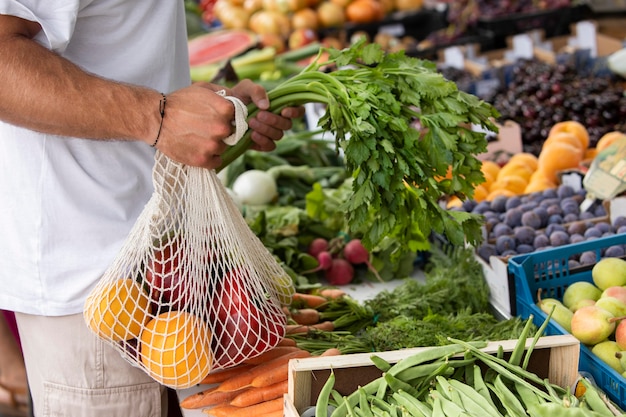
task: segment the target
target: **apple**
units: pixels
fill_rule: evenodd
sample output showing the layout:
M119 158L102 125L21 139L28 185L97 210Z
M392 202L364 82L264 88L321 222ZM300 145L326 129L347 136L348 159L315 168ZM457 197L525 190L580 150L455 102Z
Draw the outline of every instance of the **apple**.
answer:
M287 41L288 49L292 50L300 48L306 45L317 41L318 39L317 33L315 30L308 28L298 28L300 29L293 30L290 34Z
M592 268L592 278L595 285L603 291L612 286L622 286L626 285L626 260L614 257L606 257L599 260Z
M565 290L563 294L562 303L567 307L571 309L578 301L585 299L596 300L600 298L602 291L592 283L587 281L578 281L569 285Z
M624 370L623 366L620 359L615 355L621 351L621 350L616 342L610 340L606 340L593 346L591 350L593 354L597 356L608 365L615 370L621 374Z
M575 337L582 343L588 345L594 345L607 339L614 331L616 326L615 322L609 320L614 317L610 312L594 305L580 308L573 315L571 322L571 334Z

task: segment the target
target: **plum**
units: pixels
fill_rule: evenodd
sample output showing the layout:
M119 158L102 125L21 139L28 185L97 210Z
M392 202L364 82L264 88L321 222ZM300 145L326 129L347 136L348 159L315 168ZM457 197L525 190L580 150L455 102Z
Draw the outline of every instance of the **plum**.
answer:
M572 269L580 266L580 264L578 260L574 259L569 259L568 262L568 268Z
M529 202L526 202L521 204L518 208L522 210L523 211L528 211L536 209L539 206L537 202L531 202L533 201Z
M579 260L580 264L583 265L588 265L595 264L596 262L596 255L595 251L586 251L582 253L581 254Z
M603 234L612 230L610 223L602 221L599 222L594 226L599 229Z
M525 211L527 212L523 212L521 219L521 223L523 226L527 226L533 228L533 229L537 229L541 228L542 224L542 220L541 218L536 212L532 211Z
M540 217L541 221L541 227L543 227L547 226L549 217L547 210L545 207L538 206L532 210Z
M542 193L543 198L546 199L553 198L557 197L557 190L553 188L551 188L544 190Z
M563 223L569 223L574 222L578 220L578 214L576 213L568 213L563 216Z
M546 198L540 202L540 206L547 207L554 205L559 205L560 201L558 198Z
M519 196L510 196L505 203L505 211L507 211L520 206L522 204L521 199Z
M516 251L518 254L522 254L534 252L534 250L535 250L533 246L529 244L520 244L516 247Z
M524 213L523 211L518 209L519 208L515 208L510 210L506 211L505 218L504 220L506 224L513 228L521 225L522 224L521 220Z
M569 185L563 184L562 184L557 187L556 192L557 196L562 199L573 196L575 192L574 188Z
M570 235L570 243L573 244L581 242L586 240L582 234L575 233Z
M550 244L555 247L566 245L570 243L570 236L564 231L558 231L558 230L554 232L549 236L550 240Z
M493 211L501 213L501 212L505 212L506 200L507 202L508 197L504 196L496 196L491 202L491 208Z
M607 257L621 257L625 255L625 251L623 245L614 245L609 247L605 249L604 256Z
M514 237L518 244L529 244L529 245L533 243L535 238L535 229L529 226L521 226L514 229Z
M586 212L581 212L579 215L579 219L583 220L587 220L591 219L595 217L593 213L588 211L584 211Z
M561 231L566 232L566 229L564 225L556 223L551 223L550 225L549 223L545 229L545 235L550 236L553 232L557 231Z
M501 253L500 256L505 257L513 256L518 254L515 249L510 249Z
M479 246L477 250L477 254L484 260L488 262L490 257L492 256L496 256L497 255L497 251L495 245L490 243L484 243Z
M496 249L499 254L502 254L508 250L512 250L516 247L516 243L515 239L511 236L507 235L503 235L503 236L498 237L495 242Z
M584 236L586 239L593 238L598 238L602 236L602 231L598 228L595 226L586 229Z
M482 214L491 209L491 204L487 201L481 201L473 208L472 212L476 214Z
M508 225L504 223L499 223L495 225L494 226L492 230L493 236L497 238L498 237L504 235L512 235L513 233L513 229Z
M546 207L549 216L556 215L556 214L561 215L564 213L563 210L559 204L553 204Z
M626 216L621 216L622 215L615 217L615 219L613 221L613 227L617 229L618 229L623 226L626 226Z
M571 235L578 234L583 235L585 231L587 228L584 222L580 221L570 223L567 227L567 232Z
M550 245L550 241L548 236L545 234L537 234L534 239L533 244L533 245L536 249L545 247Z
M474 209L479 203L472 199L468 199L463 201L462 206L461 206L463 211L468 212L472 212Z
M563 217L559 214L553 214L549 216L548 221L548 225L553 224L562 224L563 222Z
M596 206L593 212L596 217L603 217L607 215L605 207L601 204L600 204Z
M626 225L622 225L624 226L619 226L616 231L617 234L622 234L626 233Z

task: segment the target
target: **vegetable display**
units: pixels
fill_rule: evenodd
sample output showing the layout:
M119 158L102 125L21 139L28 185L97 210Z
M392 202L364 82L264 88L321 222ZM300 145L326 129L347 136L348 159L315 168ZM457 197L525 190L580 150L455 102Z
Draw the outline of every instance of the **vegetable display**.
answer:
M463 198L472 196L474 186L484 180L480 161L474 156L486 150L485 133L471 127L476 124L486 130L498 131L492 120L498 113L493 107L474 96L458 90L455 84L438 73L433 63L406 56L403 51L387 54L377 45L361 41L344 50L321 48L319 58L299 73L268 91L272 111L279 112L283 107L315 102L326 105L326 112L319 121L320 128L333 134L338 148L344 151L346 168L352 175L352 197L345 201L344 207L350 231L362 233L362 241L366 248L374 247L389 236L397 238L405 247L413 249L426 240L432 231L444 234L454 244L475 243L481 240L481 217L461 212L450 212L440 206L439 201L443 195L456 195ZM224 167L242 154L251 145L249 134L223 154ZM248 110L251 118L259 111L251 104ZM329 55L328 61L319 60L323 51ZM336 66L334 70L325 72L330 66ZM446 178L449 169L452 175Z
M342 395L334 389L335 380L333 370L321 390L315 408L315 417L372 416L476 416L484 417L521 416L539 417L549 415L591 417L623 415L621 411L609 401L588 381L582 378L578 381L584 389L574 392L542 378L527 369L535 345L543 331L536 333L527 349L526 343L532 324L532 318L526 324L523 335L518 339L508 359L499 353L492 355L481 350L487 343L470 343L450 338L451 344L421 351L392 364L373 354L371 358L373 364L380 369L382 375L351 393Z

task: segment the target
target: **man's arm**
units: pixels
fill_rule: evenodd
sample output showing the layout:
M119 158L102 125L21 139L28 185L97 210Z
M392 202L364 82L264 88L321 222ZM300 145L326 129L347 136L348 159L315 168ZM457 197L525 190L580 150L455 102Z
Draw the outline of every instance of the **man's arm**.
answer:
M31 39L41 30L38 23L7 15L0 15L0 102L0 119L13 124L46 133L95 139L115 139L141 140L151 144L155 139L160 122L159 103L161 96L159 92L137 86L131 86L103 79L87 73L72 63L43 47Z

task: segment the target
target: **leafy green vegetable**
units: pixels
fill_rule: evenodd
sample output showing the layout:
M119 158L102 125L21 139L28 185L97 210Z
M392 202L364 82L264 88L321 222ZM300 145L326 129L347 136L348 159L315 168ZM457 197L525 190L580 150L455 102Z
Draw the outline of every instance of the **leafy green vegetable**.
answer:
M387 237L392 237L411 250L425 240L432 231L444 234L452 244L461 245L466 241L473 244L481 240L482 217L469 213L448 211L438 203L442 195L472 196L475 185L484 181L476 155L486 150L485 133L471 129L472 124L491 131L498 131L492 120L499 115L492 106L462 91L436 71L434 63L406 56L403 51L387 54L376 44L366 44L361 40L345 50L325 49L331 56L328 62L317 61L268 92L273 111L279 112L283 107L315 102L326 104L326 112L319 121L319 128L333 133L338 147L344 151L346 168L352 175L352 195L342 205L350 231L363 231L363 244L370 250ZM248 135L223 155L224 167L246 151L251 141ZM333 63L338 69L328 72L322 71ZM250 118L258 111L252 104L249 109ZM443 179L450 167L453 179Z

